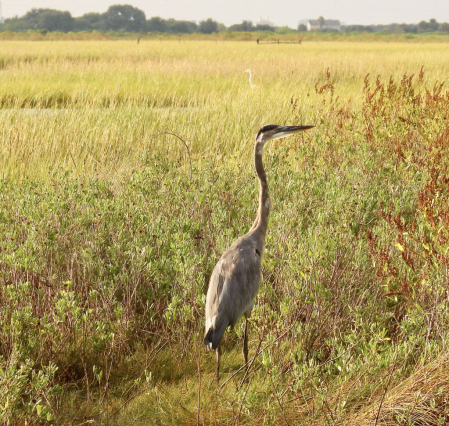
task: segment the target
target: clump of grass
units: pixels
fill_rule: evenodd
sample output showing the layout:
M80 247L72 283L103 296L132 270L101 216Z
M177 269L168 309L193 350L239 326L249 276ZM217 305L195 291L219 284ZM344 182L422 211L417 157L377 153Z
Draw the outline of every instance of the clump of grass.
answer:
M369 405L361 408L362 413L357 415L351 420L353 424L374 423L381 425L395 425L403 423L414 423L429 426L444 424L449 416L447 394L448 390L447 373L447 354L442 354L431 362L425 362L417 365L413 373L395 386L387 387L382 392L378 392L377 397L372 399Z

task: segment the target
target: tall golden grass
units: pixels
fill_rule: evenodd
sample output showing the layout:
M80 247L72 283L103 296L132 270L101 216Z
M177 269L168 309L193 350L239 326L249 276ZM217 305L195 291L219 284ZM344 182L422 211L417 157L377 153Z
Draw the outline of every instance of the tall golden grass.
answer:
M258 45L253 42L234 42L143 40L138 44L134 41L80 41L46 42L10 41L3 43L0 55L0 163L3 176L46 176L49 167L69 169L80 174L111 173L115 176L125 175L146 151L162 148L180 156L183 146L166 138L152 138L155 134L169 130L185 138L193 154L209 155L251 152L250 139L256 129L265 123L291 123L291 97L299 99L300 119L303 123L319 124L321 115L315 90L316 83L325 83L327 69L331 72L335 93L342 103L351 102L351 107L361 106L363 81L366 75L399 78L405 72L414 73L424 65L427 81L445 81L449 75L449 53L444 44L413 45L402 43L352 43L312 42L299 45ZM256 87L250 87L245 69L251 69Z

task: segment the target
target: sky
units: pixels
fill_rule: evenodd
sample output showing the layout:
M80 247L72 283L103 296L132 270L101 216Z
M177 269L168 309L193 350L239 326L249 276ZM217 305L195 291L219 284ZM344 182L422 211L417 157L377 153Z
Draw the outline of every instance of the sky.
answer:
M320 15L327 19L338 19L347 24L362 24L417 23L422 20L427 20L434 18L439 22L449 22L449 0L289 0L132 0L0 0L2 7L2 16L6 18L23 15L32 8L50 8L64 11L68 10L75 17L90 12L105 12L110 5L117 4L129 4L144 11L147 17L159 16L163 18L174 18L180 20L193 20L198 21L210 18L223 23L227 26L247 20L254 21L267 18L277 26L287 25L296 29L299 20L306 19L317 19Z

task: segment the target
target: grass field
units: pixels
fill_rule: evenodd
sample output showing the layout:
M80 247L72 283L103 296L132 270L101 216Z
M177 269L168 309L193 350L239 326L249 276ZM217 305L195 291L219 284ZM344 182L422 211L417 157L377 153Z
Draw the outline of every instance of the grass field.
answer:
M151 140L151 136L163 130L173 131L187 139L192 152L204 155L219 151L223 155L243 150L250 160L252 136L262 123L285 122L292 120L291 98L299 99L302 121L316 123L320 118L320 97L315 94L315 84L324 85L328 68L341 104L351 101L352 108L360 108L363 101L363 79L369 73L373 81L379 74L385 82L392 75L397 81L405 73L417 73L424 64L426 84L445 80L449 74L446 44L415 45L394 43L305 43L301 45L259 46L253 43L174 42L57 42L53 43L5 42L2 46L0 79L2 112L0 158L3 176L46 175L49 167L61 167L74 171L76 164L82 174L95 172L107 173L113 170L114 177L128 172L142 153L159 144L165 152L168 143L165 139ZM255 88L251 90L244 70L252 69ZM172 149L179 151L184 148L174 141ZM324 131L321 125L316 132ZM34 143L22 143L28 139Z
M132 41L5 41L0 48L0 306L0 417L8 424L243 424L440 425L449 422L447 338L448 325L449 217L448 125L449 97L444 85L449 77L449 52L445 43L355 42L304 42L300 45L258 45L253 42L162 40ZM214 387L214 357L203 350L204 306L209 275L222 252L251 226L257 207L257 186L252 167L253 139L259 127L266 124L315 124L315 130L270 144L264 155L273 205L263 269L263 282L252 317L250 332L250 369L240 371L242 324L226 334L223 345L221 390ZM254 88L248 82L247 68L252 69Z

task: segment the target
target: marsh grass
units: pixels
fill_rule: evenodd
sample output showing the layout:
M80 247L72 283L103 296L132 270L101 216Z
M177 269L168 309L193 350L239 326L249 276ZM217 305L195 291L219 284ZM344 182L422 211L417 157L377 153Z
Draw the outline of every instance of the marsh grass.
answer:
M20 42L6 43L2 53L0 129L0 304L0 412L4 423L117 424L441 424L446 420L447 257L447 139L448 95L442 84L448 79L443 45L322 43L297 46L258 46L246 43L119 42L109 43L92 42L43 44ZM261 288L251 321L250 358L254 357L247 374L241 369L241 324L224 336L221 390L214 389L214 359L202 346L204 305L208 279L220 254L251 226L257 206L257 188L252 167L252 138L262 123L316 124L315 131L268 145L264 155L273 202ZM244 69L252 68L257 87L250 89ZM183 142L164 131L180 135L189 148L190 158Z
M0 73L1 136L0 143L0 156L3 177L45 176L50 166L89 176L99 173L105 178L110 171L114 178L128 176L141 157L150 150L169 149L176 156L181 156L178 142L169 142L167 137L154 139L154 135L167 130L177 133L187 141L193 154L204 155L239 153L250 161L252 135L261 123L286 122L291 119L291 98L298 99L300 107L295 119L320 125L327 105L320 106L321 99L314 90L315 83L325 83L327 70L331 72L334 89L342 104L351 100L349 109L361 106L364 75L399 78L409 69L415 72L425 63L425 81L445 81L448 75L444 59L446 52L444 45L428 44L421 49L405 44L306 43L300 46L258 46L250 43L164 42L147 41L139 45L124 41L111 43L86 41L57 43L50 45L26 42L5 42L2 52L3 69ZM252 68L256 88L251 88L243 71ZM314 132L322 132L322 125Z

